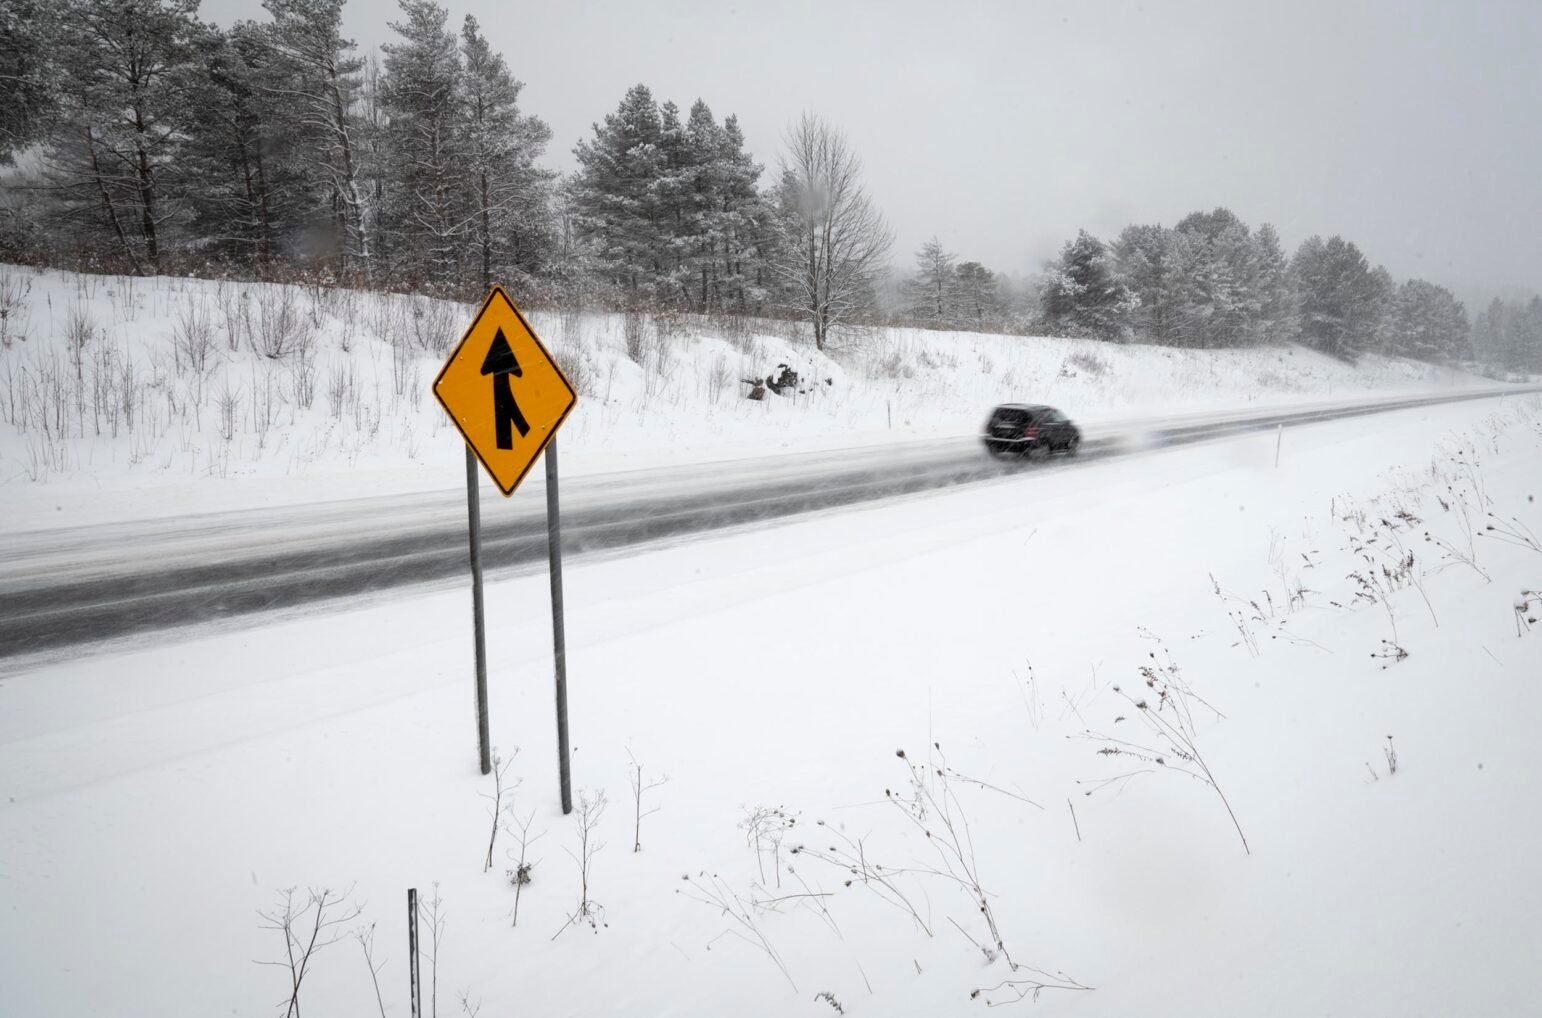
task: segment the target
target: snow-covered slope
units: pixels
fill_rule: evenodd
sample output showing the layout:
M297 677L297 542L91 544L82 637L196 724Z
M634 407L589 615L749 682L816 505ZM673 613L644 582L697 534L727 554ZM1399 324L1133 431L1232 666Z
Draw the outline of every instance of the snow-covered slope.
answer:
M621 558L573 561L566 590L574 779L581 800L608 796L585 885L579 830L557 809L547 578L541 573L488 584L492 740L507 762L504 822L486 872L494 782L477 774L465 587L164 639L7 673L0 681L0 994L6 1015L275 1015L290 989L283 934L262 919L291 886L348 896L327 912L344 938L316 955L300 991L304 1014L379 1014L367 959L348 932L370 932L385 1014L407 1014L406 888L443 900L444 934L431 963L424 921L423 1013L503 1015L821 1016L985 1016L1044 981L1058 987L1004 1015L1529 1015L1542 989L1537 946L1542 631L1539 551L1518 535L1541 533L1542 406L1533 398L1420 409L1290 430L1278 467L1270 434L1103 462ZM519 825L529 823L532 881L515 896ZM1181 712L1193 753L1182 758L1161 733ZM594 923L568 924L587 888Z
M451 487L461 480L461 444L428 389L444 356L471 318L469 306L417 297L186 278L135 279L0 267L0 288L13 295L0 348L0 499L17 519L36 521L84 502L107 499L130 516L155 515L172 507L211 509ZM756 320L646 319L630 332L622 315L533 313L531 322L572 374L583 398L562 434L564 469L579 473L811 448L836 448L970 433L993 401L1051 401L1089 424L1135 415L1289 403L1305 399L1428 390L1490 382L1418 363L1371 358L1354 368L1297 347L1203 352L1048 338L881 328L853 333L827 354L818 352L788 323ZM770 375L786 363L803 379L797 392L750 401L740 379Z

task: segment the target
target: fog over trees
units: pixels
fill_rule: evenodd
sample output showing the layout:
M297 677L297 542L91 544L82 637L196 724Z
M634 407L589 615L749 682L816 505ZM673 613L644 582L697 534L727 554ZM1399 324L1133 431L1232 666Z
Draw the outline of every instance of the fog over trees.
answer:
M754 154L733 112L714 111L707 96L660 97L641 82L627 90L575 148L576 170L563 176L543 165L553 132L522 100L523 83L474 20L431 0L400 0L391 43L365 54L341 30L345 0L263 0L266 17L219 27L199 20L198 0L0 0L0 160L13 161L0 214L0 258L145 274L169 272L293 275L468 298L497 280L527 301L699 312L798 316L821 347L844 326L882 320L933 328L1067 335L1198 348L1297 342L1345 360L1376 351L1442 362L1478 359L1512 370L1542 370L1542 301L1532 299L1467 310L1438 280L1396 280L1345 236L1307 237L1291 253L1271 224L1250 225L1224 207L1194 212L1171 225L1137 222L1106 238L1082 230L1045 266L989 266L947 246L947 222L916 252L894 251L886 212L864 186L861 157L840 127L812 111L791 110L778 150Z

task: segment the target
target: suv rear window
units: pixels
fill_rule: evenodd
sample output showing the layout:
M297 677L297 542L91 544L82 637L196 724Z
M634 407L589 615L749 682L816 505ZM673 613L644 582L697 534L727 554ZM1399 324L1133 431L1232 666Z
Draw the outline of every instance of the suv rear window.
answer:
M999 407L994 411L990 423L992 427L996 426L1021 428L1033 423L1033 415L1030 411L1018 408Z

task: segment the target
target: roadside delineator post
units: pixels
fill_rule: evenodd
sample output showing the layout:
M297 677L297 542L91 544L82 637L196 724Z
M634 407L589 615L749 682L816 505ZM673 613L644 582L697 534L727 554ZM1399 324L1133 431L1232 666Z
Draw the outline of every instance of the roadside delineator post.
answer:
M418 912L416 888L408 889L409 986L410 995L409 999L411 1018L421 1018L421 990L418 943Z
M562 592L558 477L555 434L577 403L576 391L502 287L493 286L473 321L435 379L432 389L466 443L469 550L473 591L473 630L476 672L479 761L483 775L491 771L483 586L480 538L481 525L475 465L478 460L506 498L512 494L544 451L546 458L548 531L551 580L560 794L564 814L571 812L571 782L568 732L564 608Z

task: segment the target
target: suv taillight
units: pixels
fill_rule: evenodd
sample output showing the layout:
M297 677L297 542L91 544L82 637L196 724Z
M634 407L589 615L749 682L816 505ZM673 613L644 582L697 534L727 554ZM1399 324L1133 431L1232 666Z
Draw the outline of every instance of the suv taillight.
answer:
M1029 426L1024 430L1023 435L1025 438L1032 439L1036 439L1038 435L1038 430L1036 426Z

